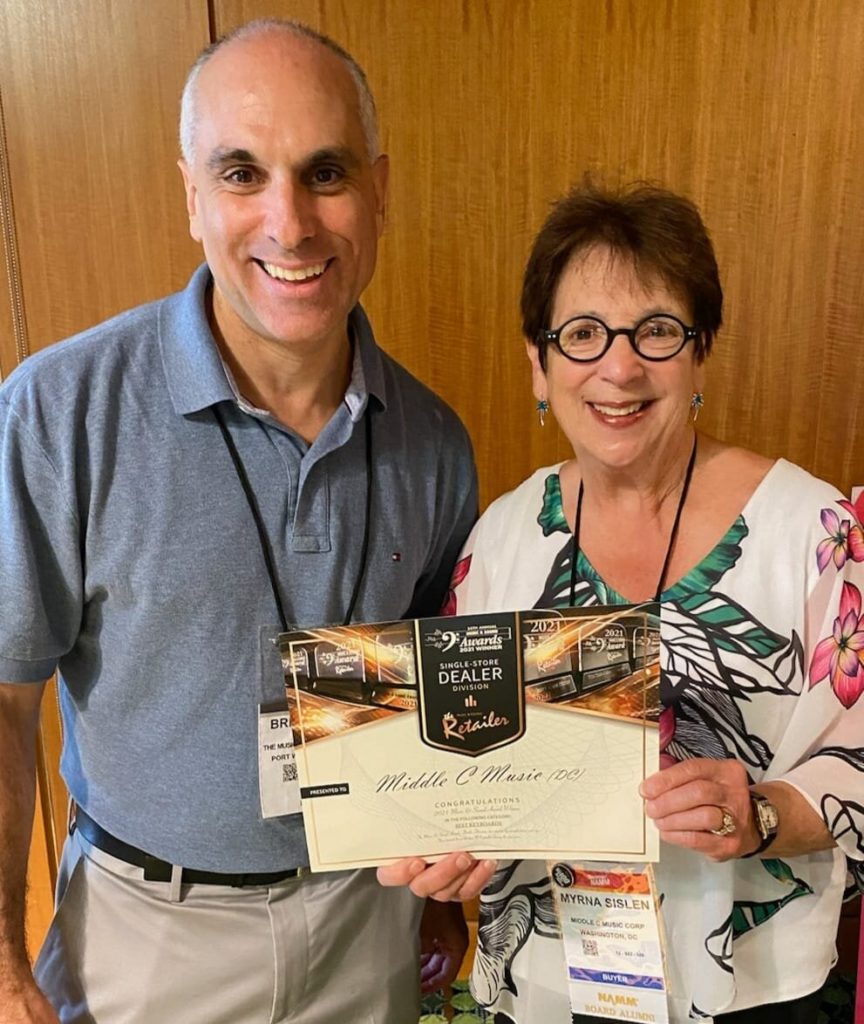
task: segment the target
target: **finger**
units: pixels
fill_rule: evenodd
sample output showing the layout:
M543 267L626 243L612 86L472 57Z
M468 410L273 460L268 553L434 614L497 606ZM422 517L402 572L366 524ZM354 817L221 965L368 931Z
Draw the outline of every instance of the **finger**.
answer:
M438 900L450 900L466 880L476 864L474 857L465 852L455 852L448 855L436 863L429 865L410 881L410 890L420 897L431 897Z
M713 829L721 829L725 821L722 806L712 805L703 805L681 812L673 813L660 818L655 818L655 824L662 834L680 831L692 831L709 832Z
M421 958L421 981L426 981L437 976L441 969L442 954L438 952L424 954Z
M426 973L421 972L420 979L420 987L422 992L434 992L436 988L440 988L450 982L456 976L456 972L453 968L452 959L442 953L434 953L427 967Z
M718 837L703 831L674 831L660 834L665 843L689 849L702 854L716 862L721 862L741 856L741 843L738 836Z
M687 782L646 801L646 814L656 820L672 814L684 812L703 806L726 806L730 799L728 789L715 781L703 778L699 778Z
M640 794L647 799L653 799L670 790L699 779L721 780L731 773L739 773L743 767L733 759L722 760L707 758L692 758L672 765L649 776L641 784L639 788Z
M457 876L451 881L440 887L428 892L422 891L412 883L412 890L417 895L423 895L438 902L450 902L460 900L459 892L470 874L470 869L469 871Z
M477 862L457 891L456 898L462 901L470 900L478 896L490 881L497 867L497 860L484 860Z
M377 869L377 879L382 886L400 886L409 885L427 866L426 862L420 858L406 858L391 864L382 866Z

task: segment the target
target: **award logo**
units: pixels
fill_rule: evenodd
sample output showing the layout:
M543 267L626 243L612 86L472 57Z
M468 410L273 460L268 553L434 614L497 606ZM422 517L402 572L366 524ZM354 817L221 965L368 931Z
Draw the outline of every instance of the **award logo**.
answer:
M513 742L524 734L524 696L517 639L514 635L512 614L499 615L489 614L467 620L433 619L417 623L417 646L421 679L421 739L428 745L473 757Z

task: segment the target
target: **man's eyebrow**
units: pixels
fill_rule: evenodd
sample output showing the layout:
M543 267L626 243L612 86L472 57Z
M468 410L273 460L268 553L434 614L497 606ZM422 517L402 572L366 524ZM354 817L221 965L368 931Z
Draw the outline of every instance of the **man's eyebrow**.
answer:
M211 171L219 171L232 164L256 164L256 159L250 151L238 148L217 147L209 156L206 162L207 169Z
M357 155L350 148L337 146L322 148L308 155L302 162L303 169L311 169L329 163L337 163L349 170L354 170L358 168L361 162Z

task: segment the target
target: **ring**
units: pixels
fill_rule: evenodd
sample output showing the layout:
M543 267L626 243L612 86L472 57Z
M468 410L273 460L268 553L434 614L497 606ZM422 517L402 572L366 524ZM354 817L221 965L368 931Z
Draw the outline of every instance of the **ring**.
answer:
M723 807L716 808L721 811L722 817L722 824L720 828L709 830L711 834L722 837L734 834L737 826L734 818L730 811Z

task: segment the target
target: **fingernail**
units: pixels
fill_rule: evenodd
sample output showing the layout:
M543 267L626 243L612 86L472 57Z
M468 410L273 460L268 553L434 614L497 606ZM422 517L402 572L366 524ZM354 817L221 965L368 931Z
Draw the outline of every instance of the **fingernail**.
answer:
M495 870L497 867L497 861L493 860L486 860L482 863L485 870Z
M466 854L462 854L457 858L456 867L461 871L467 870L472 865L472 858Z

